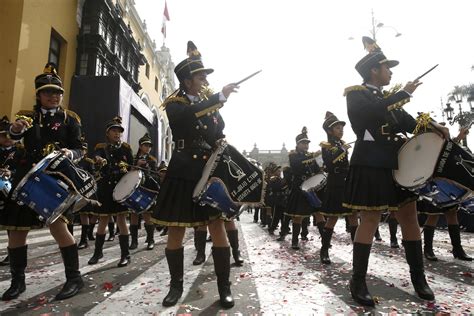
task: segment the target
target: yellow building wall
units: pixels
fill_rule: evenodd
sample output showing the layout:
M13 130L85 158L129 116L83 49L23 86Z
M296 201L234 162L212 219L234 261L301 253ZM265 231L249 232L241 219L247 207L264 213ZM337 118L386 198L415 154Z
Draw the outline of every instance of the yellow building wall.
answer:
M10 93L8 90L6 94L12 93L11 103L7 105L6 114L11 115L22 109L31 109L35 102L34 83L35 76L41 73L48 59L51 32L53 28L64 41L60 51L59 74L62 79L66 91L64 97L63 106L68 107L70 85L72 77L75 71L76 53L77 43L76 39L79 29L76 21L77 5L77 0L23 0L23 11L19 22L15 16L15 23L21 23L19 37L19 43L17 47L17 53L16 76L9 79L14 81L14 86Z

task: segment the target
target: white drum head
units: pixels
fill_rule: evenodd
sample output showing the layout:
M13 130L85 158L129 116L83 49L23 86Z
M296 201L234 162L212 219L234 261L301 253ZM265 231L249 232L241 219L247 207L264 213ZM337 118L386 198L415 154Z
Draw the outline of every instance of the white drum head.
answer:
M125 174L120 180L115 187L113 193L113 199L118 202L121 202L128 198L135 190L140 185L143 175L142 171L138 170L132 170Z
M326 175L323 173L319 173L309 178L302 183L301 188L304 191L309 191L318 187L326 180Z
M394 170L394 180L400 185L407 188L415 188L420 186L432 177L441 151L444 145L445 140L436 134L431 132L415 136L402 146L398 155L398 170Z

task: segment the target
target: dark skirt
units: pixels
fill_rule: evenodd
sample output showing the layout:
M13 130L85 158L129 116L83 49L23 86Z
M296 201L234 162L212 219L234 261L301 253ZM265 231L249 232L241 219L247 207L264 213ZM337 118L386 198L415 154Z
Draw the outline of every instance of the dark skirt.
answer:
M115 181L110 182L103 178L98 181L97 185L98 187L97 192L97 196L98 200L101 204L101 206L96 207L88 213L97 216L114 216L131 213L130 212L127 207L113 200L113 191L116 185Z
M153 210L152 221L157 224L165 226L193 227L207 225L210 221L221 217L222 213L216 209L207 205L202 206L194 202L192 198L194 189L199 180L189 180L171 177L166 177L160 189L156 203L152 208Z
M351 166L346 180L344 192L343 207L356 211L396 211L405 204L416 200L416 196L409 191L402 189L394 183L392 173L392 169L378 168L363 166Z
M293 185L288 199L288 203L287 210L285 213L285 215L293 217L308 217L321 210L313 207L309 202L307 197L299 185ZM317 193L319 199L321 199L320 193Z
M444 208L440 208L434 205L425 199L422 199L417 201L417 210L419 214L432 215L443 215L447 212L451 210L459 208L458 207L458 205L456 205Z
M345 183L345 179L344 174L329 174L328 176L326 188L325 188L322 201L321 214L328 216L343 216L352 214L352 210L343 207L343 203Z
M0 213L0 229L5 230L26 230L42 228L45 224L39 219L39 215L32 209L25 205L20 206L15 202L17 201L7 200L5 205L5 209Z

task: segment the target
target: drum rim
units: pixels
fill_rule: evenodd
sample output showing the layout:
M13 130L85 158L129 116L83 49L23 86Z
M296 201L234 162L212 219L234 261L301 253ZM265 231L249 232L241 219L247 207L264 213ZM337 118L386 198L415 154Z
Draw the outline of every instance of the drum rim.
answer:
M119 180L119 181L114 188L112 195L113 200L119 203L123 203L124 202L141 186L141 182L143 179L143 172L140 170L132 170L128 172ZM133 187L130 193L120 200L115 198L115 195L116 189L122 180L123 179L124 179L126 175L134 171L138 172L139 177L137 182Z
M300 185L300 189L306 192L316 190L317 192L317 188L319 188L323 185L327 183L327 173L323 171L324 172L320 172L308 178ZM307 189L303 189L303 184L310 179L314 177L318 176L321 175L322 175L324 181L321 182L319 186L317 186L311 187Z
M70 193L66 199L52 212L52 216L45 220L45 222L48 226L55 222L61 215L65 212L75 203L77 199L81 197L80 195L74 192L70 192ZM63 209L65 210L61 211L59 211Z

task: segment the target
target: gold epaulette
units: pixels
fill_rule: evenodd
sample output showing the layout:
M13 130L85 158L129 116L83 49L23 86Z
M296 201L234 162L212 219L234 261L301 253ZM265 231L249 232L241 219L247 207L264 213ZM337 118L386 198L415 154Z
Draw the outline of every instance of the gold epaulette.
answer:
M289 152L289 156L297 154L298 153L294 150L292 150Z
M328 142L322 141L320 144L321 149L322 148L329 149L332 147L332 144Z
M185 97L181 96L169 96L161 105L161 107L165 109L168 104L171 103L179 103L189 105L190 103L189 99Z
M157 158L152 155L149 155L149 159L153 161L157 161Z
M199 118L204 116L210 113L214 113L220 109L223 105L222 103L218 103L214 105L199 112L195 113L196 118Z
M128 143L124 142L122 142L122 146L128 149L132 148L131 147Z
M81 120L78 114L71 110L65 109L66 114L72 117L77 120L78 123L81 124Z
M85 161L91 164L95 164L95 161L92 159L88 157L84 158Z
M406 98L401 100L387 107L388 111L390 111L398 109L402 107L404 107L402 106L410 101L410 97L408 97Z
M101 149L108 147L107 146L107 144L105 143L99 143L97 144L96 145L94 149L96 150Z
M359 91L368 90L365 86L361 85L355 85L353 86L352 86L345 88L343 96L345 96L350 92L355 91Z
M21 142L17 142L15 145L15 146L17 149L18 150L23 150L25 148L23 143Z
M15 115L19 116L23 116L34 117L35 113L35 111L33 110L21 110Z

